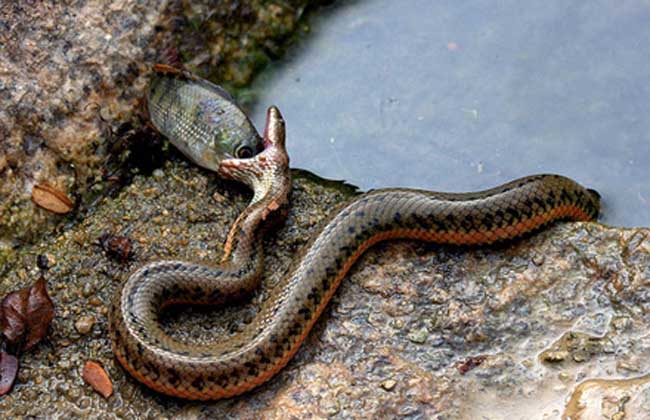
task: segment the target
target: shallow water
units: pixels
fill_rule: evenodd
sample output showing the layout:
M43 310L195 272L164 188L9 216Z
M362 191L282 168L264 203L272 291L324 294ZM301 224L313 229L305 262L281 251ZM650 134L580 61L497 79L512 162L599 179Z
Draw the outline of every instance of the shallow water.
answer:
M407 2L370 0L340 3L309 21L310 33L289 52L284 60L273 65L255 83L252 90L257 94L253 117L259 127L263 124L265 108L270 104L278 105L286 118L292 166L304 168L326 178L343 179L364 189L392 186L404 186L446 191L467 191L488 188L523 175L548 172L564 174L600 191L604 199L603 222L623 226L650 226L650 57L647 42L650 38L650 2L641 0L568 2L557 0L542 2L503 0L494 2L414 0Z

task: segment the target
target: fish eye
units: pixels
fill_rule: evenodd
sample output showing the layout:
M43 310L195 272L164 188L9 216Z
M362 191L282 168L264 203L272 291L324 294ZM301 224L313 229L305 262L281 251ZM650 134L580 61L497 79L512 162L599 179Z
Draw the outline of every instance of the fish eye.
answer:
M236 149L235 154L237 158L244 159L251 158L253 155L253 150L248 146L243 145L245 146L240 146Z

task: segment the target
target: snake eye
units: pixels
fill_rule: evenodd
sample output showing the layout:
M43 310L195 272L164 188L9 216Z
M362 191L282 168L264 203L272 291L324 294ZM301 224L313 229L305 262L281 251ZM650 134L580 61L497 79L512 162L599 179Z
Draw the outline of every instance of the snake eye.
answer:
M253 150L248 146L240 146L236 149L235 153L236 157L241 159L245 159L250 158L253 156Z

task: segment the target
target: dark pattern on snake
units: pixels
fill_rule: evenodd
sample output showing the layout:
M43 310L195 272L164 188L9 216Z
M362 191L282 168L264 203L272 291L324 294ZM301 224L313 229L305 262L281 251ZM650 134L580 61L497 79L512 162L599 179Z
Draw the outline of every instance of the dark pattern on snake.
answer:
M519 179L493 189L475 193L455 194L408 189L383 189L369 192L344 205L328 219L296 258L289 271L272 291L255 318L244 330L228 340L209 345L194 345L177 342L165 334L158 323L158 314L165 305L180 302L209 303L217 304L235 295L246 294L259 284L263 261L261 243L262 228L269 216L286 202L290 186L288 159L284 145L284 124L278 110L272 107L268 113L264 152L251 159L234 159L221 162L220 174L246 183L253 188L255 195L251 204L236 221L229 236L222 265L215 267L177 261L165 261L148 264L136 271L118 292L112 309L110 329L115 354L124 367L138 380L161 393L191 399L217 399L238 395L268 380L284 366L296 352L350 267L367 248L379 241L394 238L412 238L444 244L466 244L483 245L515 238L559 220L594 220L599 213L599 196L595 191L586 189L570 179L555 175L538 175Z

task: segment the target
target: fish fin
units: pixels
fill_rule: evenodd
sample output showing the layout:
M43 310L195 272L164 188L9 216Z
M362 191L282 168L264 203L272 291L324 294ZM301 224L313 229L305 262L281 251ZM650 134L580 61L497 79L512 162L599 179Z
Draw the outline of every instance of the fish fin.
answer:
M235 104L236 102L232 95L227 91L223 88L209 81L204 79L200 79L196 78L195 82L213 91L227 100Z
M164 74L178 75L183 75L183 71L175 67L165 64L159 63L157 63L153 65L152 70L157 73Z
M166 75L180 78L200 85L214 92L225 99L236 104L235 100L230 93L221 87L211 82L194 75L188 71L179 69L175 67L166 64L158 63L153 65L152 71L161 75Z

